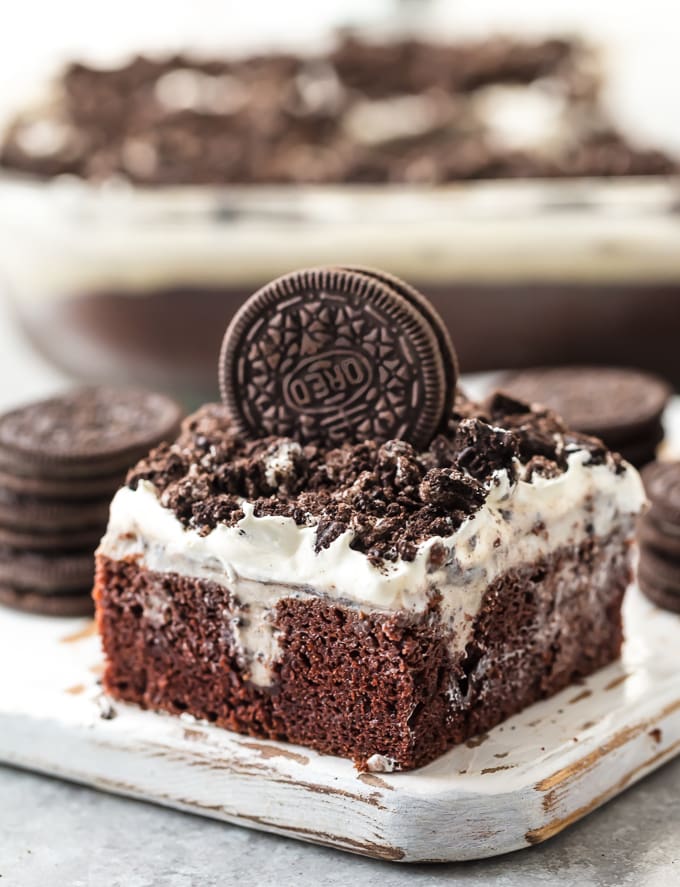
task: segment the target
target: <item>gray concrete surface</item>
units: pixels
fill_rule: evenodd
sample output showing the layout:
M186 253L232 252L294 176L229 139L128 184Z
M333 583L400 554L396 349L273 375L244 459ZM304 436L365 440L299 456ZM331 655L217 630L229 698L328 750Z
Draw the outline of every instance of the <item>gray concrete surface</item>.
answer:
M122 799L36 775L0 767L0 885L6 887L213 887L236 884L240 887L312 887L317 884L332 887L463 885L467 887L547 887L676 887L680 882L680 760L674 761L598 811L545 844L499 858L464 864L406 866L369 860L164 809L141 802Z

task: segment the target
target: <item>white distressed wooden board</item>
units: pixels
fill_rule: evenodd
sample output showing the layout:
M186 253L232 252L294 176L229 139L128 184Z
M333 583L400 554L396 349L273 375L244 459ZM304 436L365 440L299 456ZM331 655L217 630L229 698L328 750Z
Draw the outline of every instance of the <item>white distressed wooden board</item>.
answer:
M680 617L658 610L632 588L625 604L627 639L622 660L551 699L535 705L481 737L453 750L425 768L405 774L358 774L350 762L294 746L238 736L207 724L115 704L113 720L100 716L107 708L96 681L101 670L99 643L89 620L56 620L0 610L0 760L116 792L228 821L372 856L402 861L471 859L502 853L547 839L680 752Z

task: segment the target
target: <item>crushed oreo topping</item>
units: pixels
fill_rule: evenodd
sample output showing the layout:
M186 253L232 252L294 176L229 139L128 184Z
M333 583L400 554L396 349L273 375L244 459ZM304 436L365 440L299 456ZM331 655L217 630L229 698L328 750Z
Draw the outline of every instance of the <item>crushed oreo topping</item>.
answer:
M557 463L562 470L567 467L564 451L564 436L568 429L558 415L548 409L530 405L514 398L501 391L496 391L487 400L485 406L486 412L494 424L500 425L513 435L516 443L519 460L526 465L534 456L540 456L551 462Z
M419 453L406 441L391 440L380 445L372 440L328 449L279 437L245 440L235 429L223 404L208 404L186 419L177 442L156 448L128 474L127 483L133 489L142 479L150 482L159 490L161 504L174 512L183 525L206 535L219 524L234 525L244 517L243 500L250 502L255 516L281 516L291 518L299 525L316 527L316 550L324 549L347 530L352 531L351 547L365 554L376 565L415 558L419 544L435 536L449 536L482 506L498 472L505 471L510 479L531 481L534 476L553 477L566 470L568 455L578 449L590 452L589 466L607 463L617 472L625 469L599 440L566 430L561 420L547 409L533 409L528 405L497 393L480 405L459 394L446 431L434 438L428 449Z
M328 50L297 54L278 52L213 59L179 55L162 58L134 56L119 67L100 68L77 62L69 65L52 84L53 99L30 106L12 120L0 142L0 167L45 178L71 174L93 182L122 180L154 187L176 184L396 183L429 185L461 180L534 177L650 175L677 173L677 159L660 149L632 143L607 108L597 51L577 40L550 39L528 41L499 37L478 41L451 42L406 38L378 42L347 32ZM504 106L515 99L539 103L554 123L526 140L508 137Z
M528 482L532 482L535 476L547 478L552 478L558 476L561 470L557 463L546 458L540 455L535 455L524 465L523 480Z
M464 419L459 423L454 440L454 446L457 453L456 460L457 466L479 481L488 480L493 473L505 469L512 481L515 477L515 460L518 455L518 446L514 436L508 432L494 427L479 419Z
M583 433L570 431L564 434L564 449L567 454L577 450L586 450L590 455L590 463L594 465L601 465L606 463L609 451L604 443L598 438Z
M461 511L468 514L473 511L483 503L485 497L484 488L476 481L462 472L451 468L434 468L427 473L419 485L419 491L422 501L435 506L439 506L448 511Z

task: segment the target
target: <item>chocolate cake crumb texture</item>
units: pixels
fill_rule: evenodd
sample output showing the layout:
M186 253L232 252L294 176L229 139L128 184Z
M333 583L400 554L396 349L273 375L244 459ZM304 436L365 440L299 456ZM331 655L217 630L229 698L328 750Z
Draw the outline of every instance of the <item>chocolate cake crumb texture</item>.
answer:
M315 525L317 546L321 550L349 528L353 533L352 547L366 554L373 563L415 559L418 544L433 536L448 536L483 504L495 471L506 469L512 478L520 471L527 480L535 473L552 477L566 470L568 453L578 448L588 450L593 465L609 460L616 471L625 471L624 463L609 454L600 441L567 430L561 420L548 409L535 409L499 393L479 405L459 393L445 432L438 434L422 452L405 441L393 440L380 444L372 440L330 448L279 437L248 440L238 433L224 404L208 404L186 420L177 442L157 448L128 474L127 483L134 488L144 479L158 488L162 504L173 511L184 526L206 535L219 524L234 525L243 517L241 500L251 501L256 516L277 515L293 518L299 526Z
M272 616L281 649L281 659L274 664L273 687L258 687L249 680L233 640L216 613L232 613L237 602L225 586L210 581L174 574L155 573L127 560L99 559L96 588L98 620L107 659L103 685L114 698L177 714L188 711L194 716L241 733L300 743L325 753L352 758L360 769L368 769L368 759L377 753L389 757L397 770L425 765L457 743L484 732L538 699L545 698L617 658L622 644L621 601L631 576L623 538L615 536L603 540L588 539L575 549L569 547L502 575L489 584L470 645L453 661L447 636L434 609L421 614L364 612L326 600L280 599ZM151 623L144 616L146 601L166 600L162 621Z

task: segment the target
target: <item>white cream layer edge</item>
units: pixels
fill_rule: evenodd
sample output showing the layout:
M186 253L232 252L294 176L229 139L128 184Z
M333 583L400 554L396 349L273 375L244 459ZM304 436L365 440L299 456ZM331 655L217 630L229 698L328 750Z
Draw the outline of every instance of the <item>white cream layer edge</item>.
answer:
M146 480L135 489L121 488L112 501L108 528L98 551L114 560L135 555L147 569L213 580L232 590L249 615L238 625L233 621L235 639L251 669L251 680L264 686L270 682L268 666L278 650L269 616L281 597L322 596L372 610L423 612L435 591L441 593L441 619L453 629L454 653L464 649L486 586L505 571L569 545L574 545L590 534L605 536L618 527L632 533L633 519L646 501L638 473L630 466L619 475L608 465L589 466L590 453L581 449L569 454L567 470L553 479L534 475L533 481L511 483L505 470L494 475L485 504L448 537L432 537L420 545L413 561L400 560L378 569L365 555L350 548L354 533L348 530L319 552L315 551L316 526L298 526L292 518L254 515L251 503L243 502L244 517L234 526L218 526L205 536L184 527L172 511L161 506L156 488ZM445 564L434 567L429 561L433 545L446 547Z

